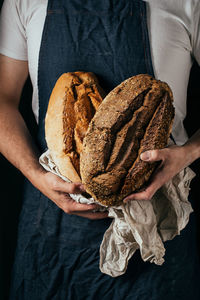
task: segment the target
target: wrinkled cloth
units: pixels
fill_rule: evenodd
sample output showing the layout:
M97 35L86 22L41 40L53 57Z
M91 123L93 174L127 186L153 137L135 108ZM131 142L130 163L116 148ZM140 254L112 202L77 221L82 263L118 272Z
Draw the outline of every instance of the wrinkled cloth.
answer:
M133 255L137 249L140 249L141 256L144 261L149 261L158 265L162 265L164 261L165 249L163 242L174 238L188 223L190 214L193 210L188 198L190 187L190 183L196 174L188 167L180 172L158 190L150 201L131 201L116 207L109 207L105 208L109 211L109 217L113 218L112 223L105 233L100 248L100 268L101 272L114 277L120 276L126 272L129 260ZM70 180L60 174L59 170L51 158L50 152L48 149L39 159L40 164L48 171L50 171L59 176L64 180L70 182ZM95 202L93 198L88 199L80 195L69 194L73 199L80 203L86 203L90 204ZM101 210L105 210L104 206Z

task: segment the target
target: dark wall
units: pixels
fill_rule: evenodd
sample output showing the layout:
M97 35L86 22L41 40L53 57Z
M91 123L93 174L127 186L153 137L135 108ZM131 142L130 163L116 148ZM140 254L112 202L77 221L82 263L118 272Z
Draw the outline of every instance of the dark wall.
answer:
M8 292L9 288L10 278L10 273L13 261L14 256L14 252L16 244L18 219L21 207L22 192L23 180L24 179L21 173L14 167L0 154L0 169L2 170L1 174L1 196L0 219L0 299L7 299ZM36 130L36 126L34 118L31 109L31 103L32 87L29 79L28 79L24 88L21 99L20 110L33 136L35 135Z
M193 134L199 129L200 129L200 118L199 114L200 110L200 68L197 64L196 62L195 62L192 68L188 87L188 94L187 109L188 111L187 116L184 123L189 136L189 137ZM199 255L200 253L200 191L199 187L200 179L200 159L196 161L190 166L196 174L196 176L193 180L191 186L191 188L192 194L195 200L195 205L194 209L196 214L197 226L197 231L198 243Z
M15 245L16 245L17 230L18 218L21 206L21 201L23 177L7 160L0 155L1 185L1 195L0 218L0 299L7 299L9 287L11 266L13 262ZM188 92L188 115L185 124L189 134L190 135L200 127L199 117L200 105L200 68L195 64L192 69ZM20 109L26 120L26 121L34 136L36 131L36 127L31 110L31 98L32 88L29 80L28 80L24 89L21 101ZM200 215L200 192L198 188L200 177L200 163L199 161L192 165L193 169L197 172L197 176L193 181L193 193L196 199L196 210L199 217ZM198 221L198 226L200 229L200 221ZM0 8L3 1L0 0Z

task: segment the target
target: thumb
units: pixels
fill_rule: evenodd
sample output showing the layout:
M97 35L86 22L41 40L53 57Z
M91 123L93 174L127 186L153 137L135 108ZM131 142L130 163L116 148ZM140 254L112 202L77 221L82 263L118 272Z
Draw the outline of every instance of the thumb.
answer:
M141 152L140 158L141 160L146 161L152 162L157 161L163 160L162 150L161 150L155 149L157 150L149 150L142 153Z

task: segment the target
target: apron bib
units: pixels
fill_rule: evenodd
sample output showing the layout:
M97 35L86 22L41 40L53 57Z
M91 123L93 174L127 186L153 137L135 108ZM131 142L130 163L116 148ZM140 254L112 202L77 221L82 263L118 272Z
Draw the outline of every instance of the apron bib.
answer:
M166 263L162 267L143 262L138 250L130 260L127 272L120 277L112 278L100 272L99 267L99 249L104 233L112 221L108 219L94 221L80 217L66 214L51 201L27 182L25 186L25 192L24 201L19 228L19 238L14 268L11 295L10 299L49 300L126 300L195 299L196 291L191 286L194 277L196 259L189 262L188 258L194 250L191 246L194 237L188 226L183 235L166 244L167 245ZM50 94L59 76L64 72L82 71L95 72L103 89L108 92L124 80L136 74L147 73L153 76L153 71L147 30L145 2L138 0L49 0L39 56L38 84L39 90L39 120L38 145L43 153L46 148L44 129L44 122Z
M146 17L145 4L139 0L124 0L100 1L88 0L83 2L82 0L70 1L65 1L52 0L48 2L47 15L43 35L40 52L38 80L40 109L39 107L39 125L40 129L39 140L43 151L46 146L44 139L44 120L50 95L55 83L61 74L66 72L81 71L89 71L95 73L103 89L108 92L124 80L136 74L144 73L153 74L146 23Z

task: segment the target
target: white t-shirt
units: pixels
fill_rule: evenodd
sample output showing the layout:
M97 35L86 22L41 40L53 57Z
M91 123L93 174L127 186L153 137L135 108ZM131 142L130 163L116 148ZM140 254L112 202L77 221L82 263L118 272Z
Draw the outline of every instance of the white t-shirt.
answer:
M143 0L147 2L147 11L149 35L154 72L156 78L168 83L172 89L174 95L175 117L173 128L173 135L177 144L180 145L186 142L187 135L183 126L183 121L186 115L186 106L187 88L190 71L194 57L200 65L200 0ZM38 60L41 38L46 14L47 0L4 0L1 14L0 27L0 53L13 58L21 60L28 60L30 75L33 87L33 100L32 104L34 115L38 120L38 97L37 78Z

